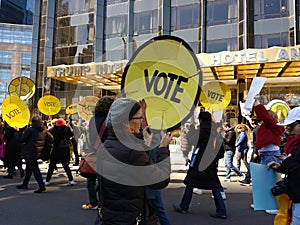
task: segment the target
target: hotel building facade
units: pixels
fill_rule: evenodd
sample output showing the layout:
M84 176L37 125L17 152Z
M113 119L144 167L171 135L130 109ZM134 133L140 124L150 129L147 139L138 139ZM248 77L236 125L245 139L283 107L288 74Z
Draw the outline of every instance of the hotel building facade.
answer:
M299 0L122 0L36 0L34 4L32 58L30 72L30 77L36 81L37 91L33 101L36 102L45 93L51 93L63 100L62 107L66 107L70 104L77 102L85 95L94 95L117 94L120 90L120 84L124 67L137 48L150 39L159 35L170 35L177 36L185 40L191 47L198 57L202 72L203 83L213 80L220 80L229 86L231 90L231 102L225 113L227 118L238 116L238 101L244 101L253 77L268 77L261 93L265 103L275 99L281 99L289 103L292 107L300 104L300 65ZM86 76L87 69L90 75Z

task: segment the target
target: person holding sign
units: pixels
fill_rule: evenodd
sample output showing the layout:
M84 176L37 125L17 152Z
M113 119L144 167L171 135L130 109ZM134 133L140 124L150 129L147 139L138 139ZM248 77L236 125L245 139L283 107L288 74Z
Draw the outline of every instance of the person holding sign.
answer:
M224 153L220 151L220 147L222 144L222 140L218 142L217 135L217 128L216 124L212 120L212 115L208 112L200 112L199 117L200 127L198 143L197 144L190 163L190 167L184 180L184 184L186 185L185 192L180 203L178 204L173 204L174 211L181 213L186 214L188 210L190 203L192 199L193 192L193 188L199 188L203 189L212 190L213 195L216 208L216 212L209 214L212 217L222 219L226 219L227 217L226 207L223 199L221 193L222 187L219 179L217 173L217 163L219 159L223 157ZM199 167L205 160L209 161L209 158L213 159L208 166L208 167L201 171Z
M104 224L112 224L116 225L131 224L147 224L148 220L152 219L153 224L158 224L158 219L155 214L155 210L150 205L146 196L146 188L159 189L166 187L169 183L171 170L169 154L169 144L172 138L172 133L161 133L161 141L153 149L157 148L156 164L152 161L147 153L147 151L152 149L152 145L148 145L152 140L154 133L149 133L146 126L143 131L143 137L140 133L140 130L144 116L142 109L141 104L135 100L128 98L119 98L114 101L109 110L106 122L106 126L108 130L108 136L97 152L97 171L100 175L101 210L102 214L101 219Z
M247 160L247 154L249 149L248 144L248 134L247 136L248 129L245 124L238 124L236 128L238 135L235 145L238 151L237 154L236 158L237 162L237 167L240 171L241 161L242 160L247 170L248 173L249 169L249 164Z
M288 138L285 149L288 156L280 163L276 160L277 161L272 161L268 163L268 167L274 169L279 172L286 174L287 176L285 179L285 188L284 193L288 194L288 195L292 200L293 204L292 209L292 220L291 225L300 225L300 164L300 107L296 107L289 112L287 116L283 122L278 124L280 126L286 126L292 136Z
M47 130L44 125L41 118L37 115L32 117L31 122L31 126L26 129L22 135L19 131L19 128L16 128L15 136L18 142L24 143L23 154L26 162L25 177L22 184L17 186L17 189L28 189L28 185L33 172L35 178L39 185L39 189L35 190L34 193L40 193L46 191L46 190L38 164L37 160L41 158L43 149L47 134Z
M256 146L258 150L259 155L261 159L260 164L266 165L272 161L279 162L281 160L275 156L281 155L279 146L281 142L281 135L284 131L284 127L277 125L278 121L277 114L271 111L266 109L265 106L260 103L260 95L256 95L254 99L255 99L254 106L254 110L259 121L261 121L261 125L257 132L256 141ZM276 214L278 210L270 209L266 209L266 213L272 214Z

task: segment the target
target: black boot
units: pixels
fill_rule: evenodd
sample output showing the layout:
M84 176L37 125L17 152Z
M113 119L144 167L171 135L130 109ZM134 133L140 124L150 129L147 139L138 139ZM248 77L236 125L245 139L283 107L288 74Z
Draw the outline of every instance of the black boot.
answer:
M20 178L23 178L25 174L24 170L20 170Z
M19 189L28 189L28 186L23 184L19 185L17 185L16 188Z
M8 175L2 177L8 179L13 179L13 175L12 174L8 174Z
M47 190L46 189L45 187L40 187L40 188L34 191L34 193L41 193Z

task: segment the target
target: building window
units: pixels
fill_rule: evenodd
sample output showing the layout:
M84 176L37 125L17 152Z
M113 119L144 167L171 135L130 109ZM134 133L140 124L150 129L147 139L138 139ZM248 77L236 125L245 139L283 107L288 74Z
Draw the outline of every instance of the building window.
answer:
M31 53L22 53L22 64L25 65L30 65L31 63Z
M106 28L105 32L106 38L111 38L121 36L126 36L127 30L127 15L122 15L118 16L108 17L106 21Z
M0 92L7 92L8 90L8 83L2 83L1 81L0 86Z
M287 0L258 0L254 1L254 20L258 20L265 19L274 18L285 17L289 16L288 5Z
M235 38L228 38L230 39L212 40L208 40L206 43L206 52L208 53L212 53L224 51L235 51L237 48L237 39Z
M211 0L207 2L207 26L210 26L224 24L235 23L238 21L238 17L237 0L225 0L211 1Z
M7 51L1 51L0 49L0 64L11 64L12 62L12 53Z
M21 73L21 77L22 76L29 78L30 78L30 70L28 70L22 69Z
M288 46L288 32L284 32L286 33L271 34L267 35L268 34L260 35L255 35L255 48L267 48L275 46L279 46L284 47Z
M122 3L128 2L128 0L107 0L107 5L112 5Z
M3 80L10 80L11 78L11 70L6 68L0 68L0 79Z
M94 11L95 5L95 0L87 0L83 1L73 0L58 0L57 7L57 16L62 16L78 14L85 13L89 12Z
M199 27L199 4L190 4L192 5L188 5L172 7L171 20L171 27L172 31L177 30L193 28Z
M157 10L153 10L151 11L136 13L134 15L134 32L137 34L143 34L156 33L158 30L158 19Z

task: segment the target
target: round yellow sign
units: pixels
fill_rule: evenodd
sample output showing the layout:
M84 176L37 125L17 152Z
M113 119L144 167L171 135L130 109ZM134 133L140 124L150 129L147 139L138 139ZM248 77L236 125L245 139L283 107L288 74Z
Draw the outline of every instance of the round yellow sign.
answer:
M22 100L17 96L9 96L3 101L2 106L2 115L5 121L12 127L16 127L21 128L25 126L29 123L30 119L30 112L28 107L24 101Z
M77 113L77 104L73 103L74 104L70 104L66 109L66 114L70 115L73 114Z
M290 110L290 108L288 104L284 101L279 99L274 99L268 103L266 107L267 109L272 111L276 113L278 117L279 121L283 121L287 115Z
M60 100L54 96L50 95L44 95L38 102L38 108L40 111L42 113L46 115L54 115L58 113L61 109L61 107Z
M35 91L35 86L34 82L30 79L26 77L19 77L14 79L10 82L10 83L8 87L8 93L9 91L10 95L14 95L19 96L20 99L23 100L27 100L31 98L34 95Z
M165 35L156 37L148 41L137 50L126 66L122 79L121 87L124 95L129 98L132 98L138 101L144 100L146 104L146 108L145 112L148 124L153 129L161 130L162 129L174 130L181 125L181 121L189 117L192 113L197 105L200 93L202 82L202 75L199 63L195 54L188 44L183 40L177 37Z
M211 81L204 85L200 96L200 101L203 107L214 112L219 111L227 107L231 100L231 92L229 88L225 83L218 81Z
M80 117L86 120L90 120L91 119L93 115L93 111L95 107L97 102L98 102L99 98L98 98L94 96L85 96L77 105L77 111Z

